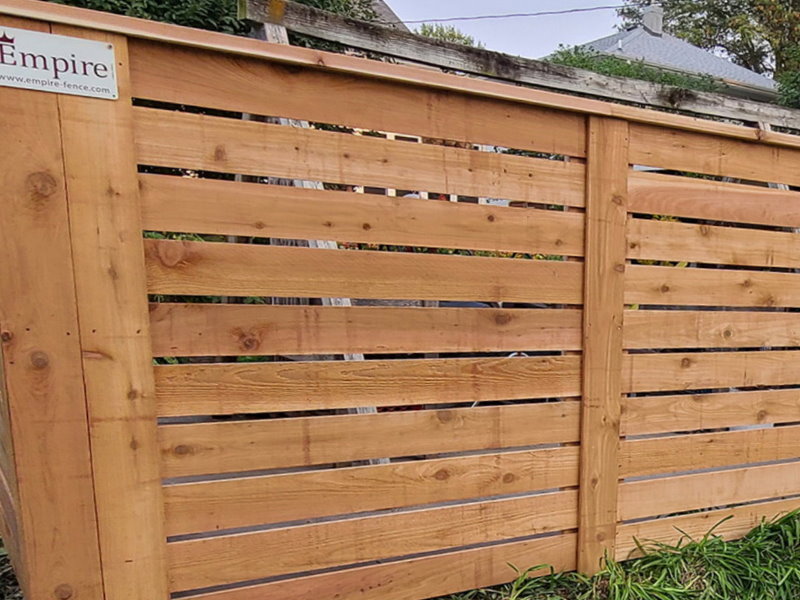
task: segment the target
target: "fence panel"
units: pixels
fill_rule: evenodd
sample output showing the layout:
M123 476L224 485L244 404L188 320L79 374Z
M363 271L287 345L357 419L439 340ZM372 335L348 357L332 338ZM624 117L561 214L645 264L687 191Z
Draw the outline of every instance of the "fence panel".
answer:
M633 557L638 540L677 541L681 531L699 536L727 516L717 533L736 538L760 520L800 506L800 380L793 365L800 354L799 194L797 138L296 48L287 48L61 7L11 0L0 10L40 20L2 22L106 41L116 48L121 98L109 101L0 88L11 149L0 159L9 219L0 220L3 382L0 406L0 524L30 596L152 600L176 595L206 600L307 599L420 599L507 582L532 564L594 572L604 555Z

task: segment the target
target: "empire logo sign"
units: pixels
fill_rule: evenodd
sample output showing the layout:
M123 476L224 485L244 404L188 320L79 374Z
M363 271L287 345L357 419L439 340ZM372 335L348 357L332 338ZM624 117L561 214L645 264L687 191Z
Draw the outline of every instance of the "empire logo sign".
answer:
M107 99L118 99L114 50L111 44L95 41L11 28L0 28L0 86L11 87Z

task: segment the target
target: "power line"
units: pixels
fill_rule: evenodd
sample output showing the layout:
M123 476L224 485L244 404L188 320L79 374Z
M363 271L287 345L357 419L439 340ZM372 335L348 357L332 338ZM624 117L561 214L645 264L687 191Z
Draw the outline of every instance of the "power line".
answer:
M384 22L384 24L412 24L433 23L482 20L492 20L512 18L521 18L570 14L624 8L626 5L609 5L607 6L591 7L529 13L517 13L454 17L404 21Z

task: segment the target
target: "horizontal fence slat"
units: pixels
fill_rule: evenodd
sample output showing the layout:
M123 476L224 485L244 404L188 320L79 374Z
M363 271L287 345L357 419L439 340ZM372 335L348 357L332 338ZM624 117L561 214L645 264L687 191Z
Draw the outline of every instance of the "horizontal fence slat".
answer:
M749 307L800 307L800 274L793 273L703 268L688 268L660 266L629 265L627 270L625 300L626 304Z
M800 421L800 389L789 389L703 394L686 394L670 396L636 396L622 399L623 411L621 423L621 435L637 435L708 429L758 424L782 423Z
M628 258L635 259L676 261L748 266L795 268L800 266L800 234L717 226L692 224L645 219L630 219L628 230ZM720 216L725 215L722 209Z
M410 555L470 545L554 532L574 528L577 522L577 491L572 490L537 496L494 501L283 528L275 530L176 542L168 545L169 572L173 591L210 587L244 581Z
M140 179L144 228L148 230L298 239L321 239L349 242L479 250L494 252L514 252L577 256L583 256L583 215L578 213L515 207L501 207L413 198L236 182L222 180L142 174Z
M187 596L194 600L263 600L268 597L283 600L308 600L328 597L334 589L337 600L407 600L411 598L429 597L503 584L515 579L519 576L512 565L521 571L543 564L551 565L556 572L573 570L575 566L576 534L568 533L538 539L510 542L484 547L367 566L341 571L254 585L237 589ZM545 575L550 569L540 568L530 575Z
M144 108L134 108L138 161L148 165L250 175L266 175L350 185L360 185L473 196L484 196L537 203L582 206L584 202L584 165L578 163L415 143L233 119Z
M145 245L149 290L151 294L312 297L340 297L382 299L445 300L579 304L582 300L582 264L575 262L457 256L430 254L318 249L226 243L191 242L147 239Z
M171 485L164 486L167 533L171 535L218 530L402 507L523 493L576 485L578 474L578 447L565 447L391 463L386 464Z
M642 213L785 227L800 227L800 193L791 191L770 188L643 172L633 171L629 177L629 212Z
M131 40L131 76L134 96L164 102L206 107L223 110L314 121L373 130L417 135L429 138L453 140L575 156L585 156L585 121L581 115L517 103L389 82L318 69L300 68L262 60L159 44L140 40Z
M770 465L696 474L623 483L620 488L619 519L624 521L707 508L800 494L800 461L786 464Z
M413 308L391 307L333 307L210 304L163 304L151 304L151 326L153 351L156 356L272 355L376 353L475 352L542 350L579 350L581 346L581 310L569 309Z
M696 434L623 441L620 448L620 469L622 477L629 477L721 467L794 459L800 457L800 426L789 426L763 429L701 434Z
M627 349L668 348L735 348L784 347L800 346L800 313L731 311L649 310L630 310L625 312L624 329L624 344Z
M396 412L360 415L346 415L161 426L162 477L172 477L327 464L384 457L416 456L427 454L527 446L578 441L579 407L577 401L527 405Z
M391 360L383 361L338 361L155 366L155 374L160 416L173 416L203 414L226 414L347 408L363 406L405 406L573 396L580 395L581 358L577 356L546 356L539 357Z
M800 150L789 148L779 148L753 142L729 139L707 133L689 132L643 124L631 123L630 160L632 164L703 174L730 177L763 182L800 185L800 178L796 166L800 160Z
M800 351L748 351L744 352L711 352L632 354L625 356L623 371L623 389L627 392L650 392L680 390L708 390L718 388L800 384L800 372L797 368Z
M625 560L639 555L638 544L656 541L675 545L681 539L687 542L686 535L696 540L702 539L713 528L714 534L725 539L735 539L743 536L767 519L771 519L797 509L800 504L800 499L775 501L722 509L635 523L620 525L618 529L616 553L617 560Z

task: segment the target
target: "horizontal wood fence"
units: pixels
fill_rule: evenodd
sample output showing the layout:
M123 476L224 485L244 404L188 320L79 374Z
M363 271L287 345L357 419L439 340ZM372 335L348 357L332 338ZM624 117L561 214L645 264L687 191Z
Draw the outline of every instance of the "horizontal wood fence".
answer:
M515 571L542 564L593 572L606 554L623 560L636 554L636 539L675 542L685 533L699 536L727 517L716 533L737 538L760 520L800 507L800 192L800 138L398 66L23 0L0 4L0 25L109 42L116 52L121 99L112 101L0 87L4 150L0 158L0 327L4 370L0 409L0 499L2 530L29 599L92 600L423 599L512 580Z

